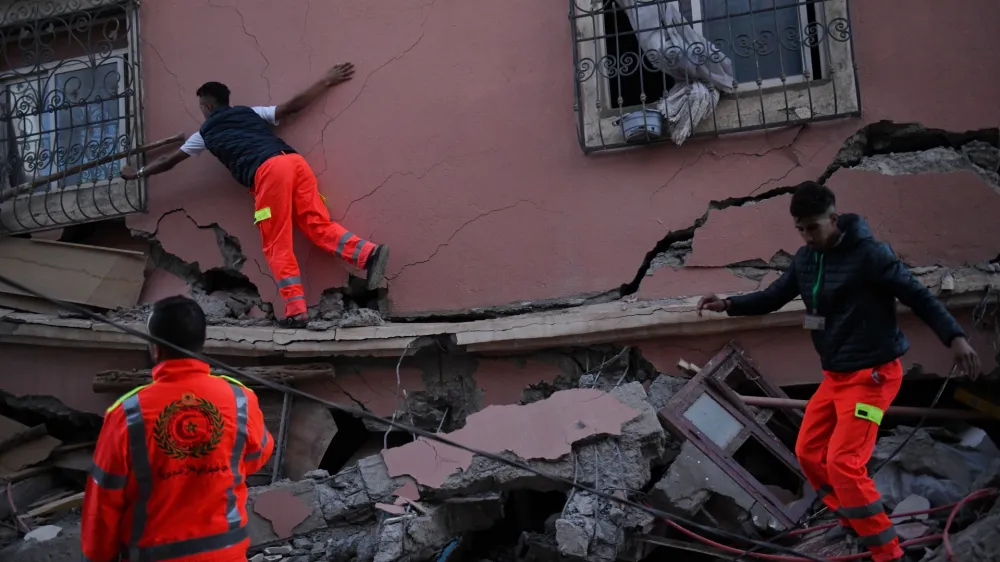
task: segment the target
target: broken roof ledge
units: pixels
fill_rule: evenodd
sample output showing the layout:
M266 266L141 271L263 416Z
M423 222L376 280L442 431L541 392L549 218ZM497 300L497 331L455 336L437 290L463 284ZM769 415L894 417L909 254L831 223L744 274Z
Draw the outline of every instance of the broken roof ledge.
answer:
M755 317L730 317L713 313L700 317L696 313L697 296L659 301L619 301L489 320L392 324L369 327L340 328L323 331L261 327L209 326L205 352L224 355L307 357L323 355L366 356L397 356L406 351L412 352L420 346L419 338L449 335L456 345L474 352L504 352L552 347L585 345L668 336L694 336L800 324L805 308L798 298L773 314ZM0 309L0 343L86 348L121 349L146 349L143 342L110 326L88 320L57 317ZM979 268L950 269L935 267L915 268L914 273L949 309L977 305L991 287L1000 287L1000 268L988 264ZM146 331L143 324L129 324L135 330Z

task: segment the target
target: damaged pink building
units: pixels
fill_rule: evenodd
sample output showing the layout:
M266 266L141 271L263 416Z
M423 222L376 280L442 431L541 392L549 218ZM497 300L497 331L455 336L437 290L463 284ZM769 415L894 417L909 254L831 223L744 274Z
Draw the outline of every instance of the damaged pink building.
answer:
M800 300L767 317L735 318L693 312L699 294L755 291L773 281L801 243L787 213L791 185L819 179L836 192L842 210L861 213L969 331L988 371L996 367L989 335L972 329L973 309L1000 280L1000 132L1000 58L993 56L1000 18L993 2L798 0L690 0L649 5L635 0L489 3L451 0L370 2L230 0L154 2L119 0L0 1L1 125L0 268L3 274L53 297L86 306L142 329L148 302L179 293L199 299L212 321L207 352L232 364L250 366L322 397L445 432L463 427L467 416L491 405L530 403L576 385L583 372L642 382L676 371L679 358L700 366L731 340L745 349L771 384L788 388L818 383L821 368L802 325ZM332 216L354 232L392 246L384 287L370 293L340 261L295 235L312 321L308 329L286 330L273 325L281 299L262 254L250 197L211 155L189 160L167 174L128 183L117 176L123 163L151 161L126 151L199 129L202 119L194 91L207 80L227 83L235 104L278 105L342 60L355 63L358 74L278 130L314 167ZM0 284L0 386L5 396L52 395L74 410L97 413L141 380L149 361L143 342ZM332 471L382 447L380 428L262 393L272 431L286 440L283 474L296 477L319 465ZM901 322L913 346L904 363L929 374L946 374L952 357L925 326L904 310Z

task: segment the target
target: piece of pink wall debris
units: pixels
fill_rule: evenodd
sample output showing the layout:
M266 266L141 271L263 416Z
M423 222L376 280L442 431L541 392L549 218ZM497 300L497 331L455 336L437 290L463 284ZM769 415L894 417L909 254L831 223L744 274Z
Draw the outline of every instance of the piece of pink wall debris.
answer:
M445 436L452 441L491 453L509 451L526 460L540 459L555 460L571 452L573 442L595 435L620 435L623 424L637 417L639 413L605 392L592 389L571 389L555 393L548 399L526 405L490 406L468 417L465 427ZM421 438L411 443L382 452L390 477L406 475L412 476L418 484L431 487L440 487L450 475L471 465L473 454L450 446Z

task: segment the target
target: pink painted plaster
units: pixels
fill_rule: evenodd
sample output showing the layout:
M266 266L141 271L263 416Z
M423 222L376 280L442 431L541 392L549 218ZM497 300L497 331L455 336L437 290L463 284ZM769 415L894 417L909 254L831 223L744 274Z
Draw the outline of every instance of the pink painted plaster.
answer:
M210 228L199 228L197 223L188 215L182 211L176 211L163 216L159 221L156 232L170 232L171 236L158 236L165 250L176 255L184 255L186 261L197 262L201 271L224 266L223 258L217 243L215 232Z
M406 0L375 2L229 0L224 3L180 0L142 3L141 12L145 120L147 140L195 130L201 121L193 91L206 80L222 80L231 87L235 104L262 104L283 102L337 61L352 60L358 76L282 127L281 134L313 164L333 215L353 231L394 247L387 275L395 313L466 308L608 290L632 279L647 251L668 231L689 227L714 200L741 196L819 176L847 137L867 122L890 118L960 131L1000 123L995 94L1000 88L1000 60L988 56L998 24L993 0L968 0L960 10L937 0L913 0L904 11L892 2L852 3L853 32L866 117L761 133L692 140L680 148L671 146L592 157L583 155L576 141L570 31L564 4L515 0L506 3ZM270 302L278 300L252 222L252 199L209 154L150 180L150 213L130 217L129 226L151 232L164 212L182 207L199 224L217 223L240 240L248 259L244 271ZM311 304L325 287L344 283L344 265L296 238ZM185 260L199 257L186 226L166 224L157 235ZM934 250L934 230L914 222L902 233ZM930 210L953 195L943 186L922 203ZM913 77L925 75L934 68L934 88L914 88ZM758 240L740 240L747 254L767 254ZM941 217L965 221L967 212Z
M100 350L29 346L5 343L0 345L3 368L0 378L0 389L16 395L53 395L70 407L82 411L103 415L104 411L118 396L112 394L95 394L92 389L93 377L97 372L112 369L132 369L148 367L148 354L137 351Z
M469 416L464 427L446 435L451 441L493 453L510 452L525 460L539 459L555 460L571 452L572 444L584 438L595 435L620 435L622 425L638 416L638 412L625 405L609 394L594 389L572 389L558 392L545 400L526 405L510 406L491 406ZM411 475L419 485L439 488L450 475L471 465L473 454L459 449L420 438L414 442L382 452L390 476Z
M527 386L543 382L553 382L562 372L555 364L536 360L529 360L518 363L512 360L500 359L481 359L474 375L475 380L482 392L481 406L518 404L521 400L523 391Z
M253 506L254 511L263 518L269 521L276 536L281 539L292 537L294 528L303 522L312 514L314 510L291 492L285 489L269 490L254 497Z
M305 392L311 393L327 400L353 407L361 404L371 412L380 416L391 416L398 405L403 405L403 397L401 393L397 396L396 369L389 367L375 367L362 369L351 366L338 368L337 376L331 380L312 380L303 382L299 387ZM419 369L402 367L400 371L401 388L409 393L425 389Z
M684 337L644 340L636 344L642 353L659 371L678 375L677 360L682 359L700 366L704 364L730 341L734 341L746 350L764 377L775 385L817 384L822 378L820 362L807 332L796 326L706 337ZM911 349L903 358L905 369L919 363L929 373L945 374L951 369L952 354L923 323L912 314L900 314L900 326L910 341ZM971 310L955 311L956 317L970 336L970 342L980 355L985 373L995 368L994 352L988 335L971 329Z
M677 296L698 295L706 292L727 293L746 292L755 290L761 285L755 281L735 275L725 268L683 267L679 268L663 267L655 270L651 276L646 276L640 287L637 297L642 300L652 300Z
M159 268L151 270L147 275L138 301L142 304L151 303L164 298L177 295L186 296L190 296L190 290L188 285L184 280L165 270Z
M997 242L1000 238L1000 223L993 218L1000 215L1000 196L970 170L949 173L891 176L847 169L838 172L827 182L838 198L838 209L842 212L854 212L866 217L876 238L888 242L904 261L916 265L963 265L987 260L997 256ZM794 254L802 244L787 210L791 196L787 195L740 207L729 208L712 214L706 224L695 232L693 251L685 263L689 266L721 266L751 259L769 260L779 249Z
M407 479L404 485L400 487L393 492L393 495L397 497L395 503L399 504L401 500L409 500L416 501L420 497L418 489L415 482L411 479Z

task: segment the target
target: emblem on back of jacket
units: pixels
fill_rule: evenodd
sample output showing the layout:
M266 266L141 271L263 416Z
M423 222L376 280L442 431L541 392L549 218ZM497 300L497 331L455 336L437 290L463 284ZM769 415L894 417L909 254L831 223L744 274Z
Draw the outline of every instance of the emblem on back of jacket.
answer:
M158 416L154 426L154 440L159 449L170 458L178 460L191 460L204 458L217 449L223 437L225 426L222 414L214 404L191 393L184 393L180 399L172 402L165 407Z

